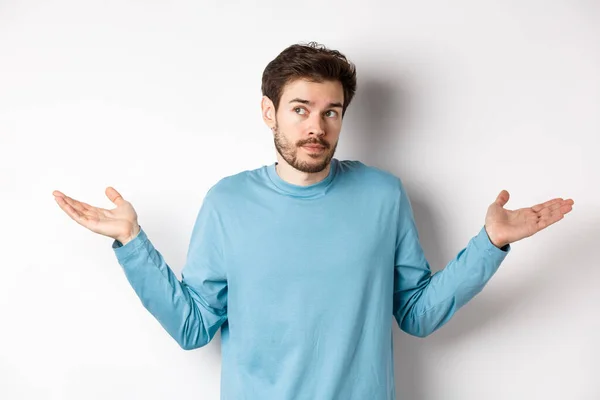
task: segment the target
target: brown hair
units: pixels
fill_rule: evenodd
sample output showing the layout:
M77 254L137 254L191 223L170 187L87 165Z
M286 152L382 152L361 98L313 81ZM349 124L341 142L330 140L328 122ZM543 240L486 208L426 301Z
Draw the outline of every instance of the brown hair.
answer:
M344 95L343 116L356 91L356 69L354 64L348 61L346 57L338 51L329 49L315 42L310 42L306 44L295 44L286 48L273 60L267 65L263 73L261 90L263 95L271 99L277 112L284 86L291 81L298 79L307 79L314 82L333 81L338 81L342 84Z

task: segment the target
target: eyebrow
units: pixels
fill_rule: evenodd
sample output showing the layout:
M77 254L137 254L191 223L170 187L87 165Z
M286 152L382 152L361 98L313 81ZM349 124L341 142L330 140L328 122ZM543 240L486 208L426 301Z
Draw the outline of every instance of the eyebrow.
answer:
M304 99L298 98L294 98L288 103L296 103L294 102L305 104L312 106L314 105L314 103L310 101ZM343 108L343 106L342 104L338 102L333 102L335 103L331 103L327 106L330 108Z

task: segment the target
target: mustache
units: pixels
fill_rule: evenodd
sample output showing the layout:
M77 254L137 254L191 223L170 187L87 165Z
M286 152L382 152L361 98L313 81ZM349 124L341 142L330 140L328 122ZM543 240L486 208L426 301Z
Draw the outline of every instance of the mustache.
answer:
M324 147L328 149L329 147L329 143L322 139L311 139L313 140L302 141L298 142L297 145L299 147L306 145L319 145Z

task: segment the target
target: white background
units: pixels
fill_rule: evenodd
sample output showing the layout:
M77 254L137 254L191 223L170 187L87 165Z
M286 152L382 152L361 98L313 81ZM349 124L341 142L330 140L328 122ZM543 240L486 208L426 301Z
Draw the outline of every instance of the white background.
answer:
M70 219L56 204L51 191L58 189L75 198L100 207L113 208L103 189L112 185L136 207L143 228L178 276L183 266L194 219L208 188L222 177L275 161L272 136L260 117L260 81L264 66L289 44L314 40L344 52L358 67L358 92L346 115L337 158L357 159L400 175L409 190L425 251L434 270L439 270L481 229L486 209L503 188L512 193L507 208L527 207L559 195L575 199L574 210L564 220L531 238L518 242L488 286L444 327L426 339L412 338L394 327L397 392L400 400L600 399L600 254L600 2L592 0L564 1L317 1L313 2L131 1L0 1L0 205L2 211L0 285L0 399L219 399L220 336L202 349L184 352L143 307L126 279L111 249L112 239L92 233Z

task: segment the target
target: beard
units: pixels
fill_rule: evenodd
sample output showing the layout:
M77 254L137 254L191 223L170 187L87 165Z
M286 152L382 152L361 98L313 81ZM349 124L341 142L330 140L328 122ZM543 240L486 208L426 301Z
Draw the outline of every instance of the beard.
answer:
M332 146L326 141L320 137L316 137L305 140L299 141L294 144L289 141L279 130L277 123L273 129L274 133L274 143L277 151L285 161L295 169L305 173L317 173L322 171L329 165L335 153L337 146L337 142ZM317 155L306 154L315 161L304 161L298 159L298 152L301 147L308 144L316 144L324 147L324 152Z

